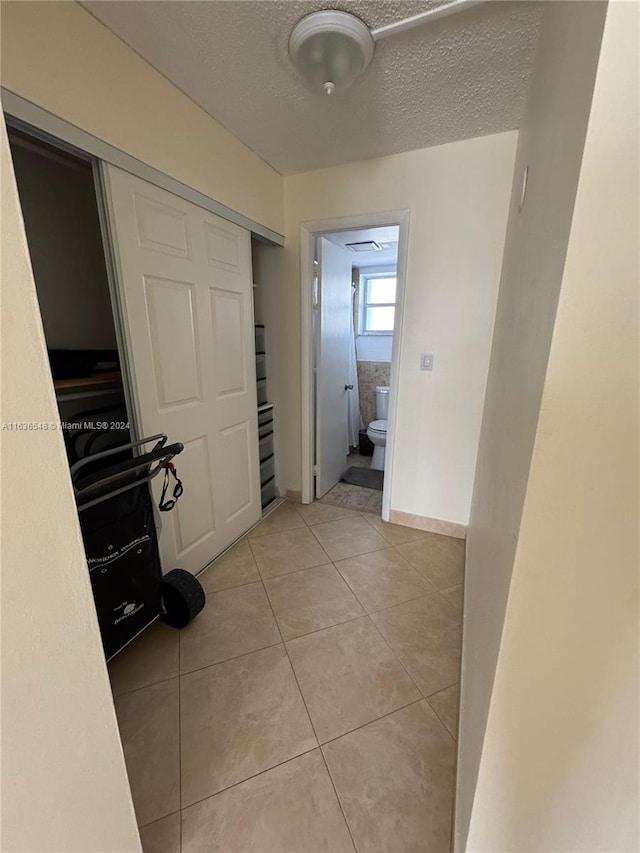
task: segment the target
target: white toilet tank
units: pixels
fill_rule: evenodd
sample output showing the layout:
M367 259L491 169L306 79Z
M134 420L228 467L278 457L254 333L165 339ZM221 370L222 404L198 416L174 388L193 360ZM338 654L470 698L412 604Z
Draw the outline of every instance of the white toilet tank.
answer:
M389 386L376 386L375 390L376 402L376 414L377 420L388 420L388 414Z

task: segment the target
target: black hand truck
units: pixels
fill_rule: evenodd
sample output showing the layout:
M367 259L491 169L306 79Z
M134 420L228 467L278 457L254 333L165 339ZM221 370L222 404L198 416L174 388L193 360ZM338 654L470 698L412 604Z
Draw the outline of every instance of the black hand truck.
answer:
M184 450L181 443L167 444L167 435L159 434L84 457L70 468L104 652L108 661L158 617L174 627L183 628L201 611L205 603L205 594L198 580L189 572L176 568L162 576L150 483L162 470L166 477L159 509L170 511L182 493L182 484L171 460ZM165 498L171 475L174 479L173 498ZM153 443L152 450L135 455L131 452ZM122 460L123 452L131 453L131 457ZM115 454L120 461L110 460Z

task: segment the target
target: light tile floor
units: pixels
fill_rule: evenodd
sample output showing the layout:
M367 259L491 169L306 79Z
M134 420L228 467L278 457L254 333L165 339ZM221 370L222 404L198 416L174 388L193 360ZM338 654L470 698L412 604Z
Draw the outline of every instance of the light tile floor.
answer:
M199 577L207 594L207 606L194 622L180 633L157 622L110 664L110 676L144 853L281 853L357 851L361 853L428 853L449 851L457 722L464 545L463 541L385 523L375 514L325 502L304 506L286 501Z

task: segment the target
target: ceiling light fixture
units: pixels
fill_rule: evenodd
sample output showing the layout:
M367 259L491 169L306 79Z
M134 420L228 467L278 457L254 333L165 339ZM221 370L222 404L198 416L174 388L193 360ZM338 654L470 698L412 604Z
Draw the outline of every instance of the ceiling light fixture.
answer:
M448 3L409 18L370 31L361 20L347 12L329 10L314 12L301 19L292 31L289 42L289 54L293 63L312 89L331 95L338 89L347 87L367 68L373 58L376 41L434 20L458 13L470 7L484 3L488 0L454 0Z

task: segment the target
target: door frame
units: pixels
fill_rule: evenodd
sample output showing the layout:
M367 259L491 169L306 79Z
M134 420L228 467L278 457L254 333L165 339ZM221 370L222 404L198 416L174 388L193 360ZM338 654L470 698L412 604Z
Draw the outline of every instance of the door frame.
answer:
M313 316L314 242L317 237L341 231L359 230L372 227L399 226L397 270L397 287L396 318L392 342L389 410L382 509L382 520L389 521L393 485L393 470L395 449L397 397L402 339L403 335L410 213L410 209L401 209L305 222L300 227L300 244L301 342L301 400L302 502L308 504L314 500L314 455L316 428L315 418L313 373L314 367Z

